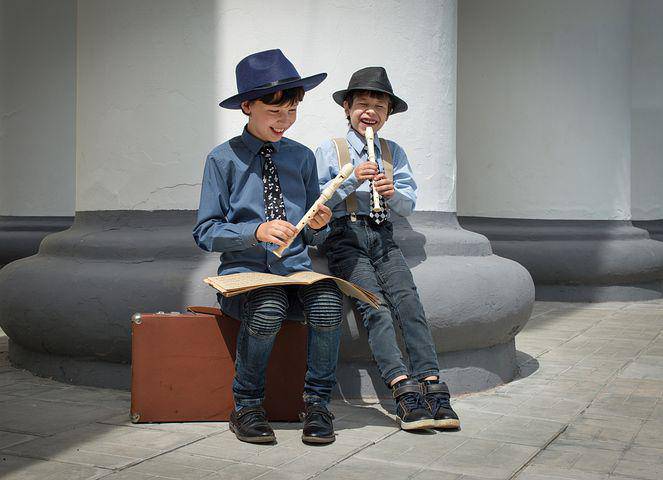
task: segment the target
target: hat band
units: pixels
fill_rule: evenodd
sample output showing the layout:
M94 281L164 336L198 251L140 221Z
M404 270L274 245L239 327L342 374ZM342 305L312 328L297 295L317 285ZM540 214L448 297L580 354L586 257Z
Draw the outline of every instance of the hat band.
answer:
M287 77L289 78L282 79L257 86L253 87L249 90L246 91L248 91L260 89L264 89L273 87L277 86L281 84L288 83L301 79L301 77Z

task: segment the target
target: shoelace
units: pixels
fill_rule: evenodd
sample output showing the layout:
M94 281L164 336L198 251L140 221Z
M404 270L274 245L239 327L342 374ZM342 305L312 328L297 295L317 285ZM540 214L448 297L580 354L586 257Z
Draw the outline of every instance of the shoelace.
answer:
M437 411L438 408L451 409L450 399L450 395L446 393L435 393L426 395L427 399L432 405L434 411Z
M398 401L402 401L404 405L408 410L412 410L421 409L421 408L426 409L427 407L423 401L423 397L414 393L407 393Z

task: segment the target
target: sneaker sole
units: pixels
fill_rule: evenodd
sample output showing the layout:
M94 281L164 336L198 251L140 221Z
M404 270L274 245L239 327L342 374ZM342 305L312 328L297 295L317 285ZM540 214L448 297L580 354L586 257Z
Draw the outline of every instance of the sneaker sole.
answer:
M456 429L460 428L460 421L457 419L445 419L443 420L435 420L434 423L434 428L445 429Z
M302 441L306 443L322 444L326 444L331 443L335 441L335 436L330 437L326 437L308 436L302 435Z
M403 421L400 417L397 417L400 422L401 429L405 430L409 430L430 429L435 428L435 419L425 419L416 421L408 422Z
M238 440L249 443L271 443L276 441L275 435L267 436L250 437L244 436L240 434L234 429L232 425L230 425L229 428L235 435Z

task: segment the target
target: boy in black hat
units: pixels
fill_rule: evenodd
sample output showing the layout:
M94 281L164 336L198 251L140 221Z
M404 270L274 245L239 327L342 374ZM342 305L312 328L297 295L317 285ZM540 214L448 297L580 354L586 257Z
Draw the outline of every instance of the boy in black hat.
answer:
M312 268L306 244L315 244L320 237L317 231L325 228L331 217L331 211L325 206L310 220L302 235L297 236L281 259L267 250L284 244L297 233L291 221L300 220L320 195L314 154L309 148L282 136L296 120L297 107L305 92L325 80L326 72L303 79L280 50L270 50L247 56L236 67L238 93L220 103L223 108L241 109L249 120L242 134L214 148L206 159L197 221L192 235L203 250L221 252L218 275L242 272L266 272L283 275ZM303 311L309 325L307 370L303 395L306 407L302 439L306 442L329 443L335 440L331 413L326 409L335 380L342 310L342 296L334 281L322 281L301 288L265 287L237 297L226 298L219 295L221 310L242 321L237 342L236 373L233 384L235 407L230 419L230 428L240 440L257 443L273 442L276 438L261 405L264 398L265 372L275 338L288 313Z
M439 380L439 369L436 351L429 326L410 271L398 246L393 240L393 228L389 218L390 209L402 216L412 214L416 200L416 186L406 154L396 142L374 138L374 147L377 164L369 161L365 136L367 126L377 133L391 115L408 110L406 102L395 96L384 67L368 67L355 72L351 78L347 89L335 92L332 97L344 110L350 127L345 138L326 141L316 151L320 184L325 185L335 176L343 164L350 162L355 166L353 173L336 192L328 203L333 212L331 231L321 247L328 259L331 273L350 281L378 295L382 301L378 311L362 301L353 300L367 330L369 343L383 380L391 389L397 405L397 415L404 430L430 428L459 428L460 422L450 403L448 386ZM408 354L410 369L406 366L397 343L394 322L399 324ZM381 212L373 212L371 191L374 186L380 196Z

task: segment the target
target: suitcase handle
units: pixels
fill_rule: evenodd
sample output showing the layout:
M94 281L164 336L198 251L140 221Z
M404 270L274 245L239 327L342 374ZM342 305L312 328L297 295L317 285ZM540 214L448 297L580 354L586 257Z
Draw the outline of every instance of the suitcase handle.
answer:
M222 312L219 308L206 306L186 306L186 310L192 313L205 314L217 316L223 316Z

